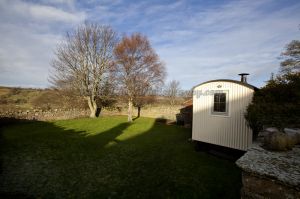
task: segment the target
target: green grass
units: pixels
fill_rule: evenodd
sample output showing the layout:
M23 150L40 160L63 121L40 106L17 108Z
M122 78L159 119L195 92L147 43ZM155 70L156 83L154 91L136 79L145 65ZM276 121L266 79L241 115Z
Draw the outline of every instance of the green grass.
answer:
M0 182L0 193L10 195L31 196L35 198L174 198L240 198L239 192L241 187L240 172L232 162L212 156L202 152L196 152L192 143L187 140L191 137L189 130L176 126L170 126L163 124L155 123L154 119L140 118L129 125L126 121L126 117L121 116L117 117L103 117L99 119L83 119L49 122L36 122L24 123L6 127L2 131L1 150L2 172Z

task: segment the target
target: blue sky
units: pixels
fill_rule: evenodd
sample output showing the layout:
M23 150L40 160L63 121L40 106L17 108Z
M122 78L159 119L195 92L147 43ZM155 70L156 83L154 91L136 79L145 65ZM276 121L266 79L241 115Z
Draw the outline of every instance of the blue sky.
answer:
M55 47L63 38L66 32L87 20L112 26L120 35L140 32L147 35L153 47L166 65L168 75L166 81L179 80L183 89L189 89L195 85L207 80L223 78L238 79L237 73L250 72L249 83L259 87L264 85L271 72L277 73L280 61L279 57L286 44L294 39L300 39L300 1L276 0L249 0L243 1L191 0L165 1L161 0L149 1L95 0L78 1L72 0L54 0L50 1L42 0L23 1L19 0L0 0L0 85L30 87L49 87L48 78L51 61Z

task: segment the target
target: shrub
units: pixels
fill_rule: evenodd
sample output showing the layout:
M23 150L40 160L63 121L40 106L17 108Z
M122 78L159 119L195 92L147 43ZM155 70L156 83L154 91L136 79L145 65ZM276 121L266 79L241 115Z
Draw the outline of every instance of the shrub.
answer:
M0 104L8 104L8 100L4 97L2 98L1 96L0 100Z
M279 76L274 80L268 81L267 85L259 90L255 92L252 102L247 108L247 112L245 115L245 117L248 122L249 126L253 129L254 133L256 133L261 130L263 126L272 126L277 128L283 130L284 127L299 127L300 123L300 73L290 74L292 73Z
M23 104L27 103L27 100L25 99L19 99L21 98L17 99L13 102L16 104Z
M22 89L20 88L12 88L10 91L9 96L11 96L16 95L21 93Z

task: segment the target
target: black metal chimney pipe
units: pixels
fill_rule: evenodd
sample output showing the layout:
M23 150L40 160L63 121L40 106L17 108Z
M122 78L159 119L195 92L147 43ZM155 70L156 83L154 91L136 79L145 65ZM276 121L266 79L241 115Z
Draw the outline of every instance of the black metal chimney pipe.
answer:
M250 75L247 73L239 73L241 74L237 74L241 76L241 82L246 83L247 83L247 75Z

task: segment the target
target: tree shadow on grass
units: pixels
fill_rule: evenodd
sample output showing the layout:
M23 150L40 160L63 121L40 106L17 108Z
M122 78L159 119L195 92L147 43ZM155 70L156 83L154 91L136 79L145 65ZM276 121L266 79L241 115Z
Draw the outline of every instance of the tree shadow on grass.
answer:
M67 190L72 187L73 180L76 180L76 176L82 177L85 166L90 175L94 172L89 167L96 167L95 162L100 162L95 160L99 159L99 151L104 155L103 147L110 142L116 142L115 138L121 134L130 124L124 122L96 135L90 136L85 131L81 131L63 128L51 122L24 120L20 120L13 118L1 118L0 121L0 178L0 198L35 198L39 196L54 196L56 199L56 192L60 192L66 194L63 196L69 196L73 194ZM77 180L78 184L81 181Z
M125 116L123 122L118 122L109 129L92 134L88 132L76 129L69 129L51 122L37 122L21 123L4 129L3 133L1 160L3 160L3 170L0 185L0 192L3 196L17 194L46 198L166 198L238 198L240 186L239 171L235 168L234 163L216 158L203 153L198 153L193 150L193 146L187 141L191 133L187 130L173 125L169 126L159 123L155 123L153 119L140 118L131 123L127 123Z

